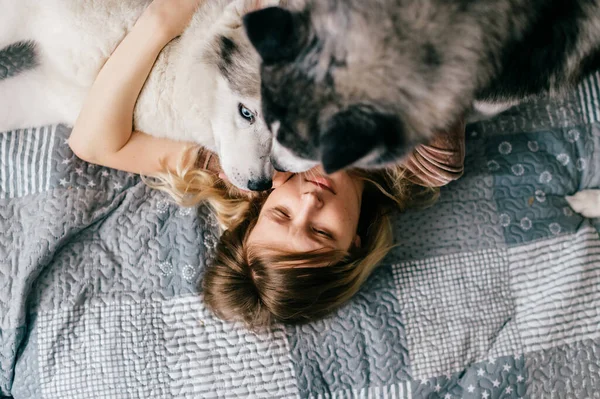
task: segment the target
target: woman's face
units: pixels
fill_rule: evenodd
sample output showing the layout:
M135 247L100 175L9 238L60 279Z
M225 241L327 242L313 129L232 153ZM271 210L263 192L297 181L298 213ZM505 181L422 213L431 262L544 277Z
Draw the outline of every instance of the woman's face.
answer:
M362 180L353 177L344 171L326 176L320 166L308 172L300 174L280 174L275 176L273 189L262 208L257 222L248 239L248 244L264 246L275 249L292 252L306 252L325 249L349 250L352 244L360 247L360 239L357 234L363 188Z

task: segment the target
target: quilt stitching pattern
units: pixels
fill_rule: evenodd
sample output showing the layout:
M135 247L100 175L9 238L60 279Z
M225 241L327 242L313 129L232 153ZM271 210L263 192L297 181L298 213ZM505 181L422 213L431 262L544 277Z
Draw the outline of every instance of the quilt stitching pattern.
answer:
M210 266L220 231L208 207L185 210L145 186L138 177L77 160L66 143L70 130L65 126L47 126L0 133L0 397L29 398L195 398L199 397L366 398L591 398L599 396L598 337L600 220L586 220L573 213L562 197L583 188L600 188L599 76L597 72L563 99L537 99L514 108L491 120L468 126L466 172L462 179L443 188L437 206L394 216L396 247L352 300L324 321L296 327L277 325L267 332L251 333L238 324L217 321L204 307L199 286L205 268ZM0 79L5 79L36 63L30 47L22 43L9 54L0 49Z
M487 356L501 328L512 316L513 305L508 284L508 265L506 253L488 250L471 253L463 253L401 263L394 266L394 278L396 282L401 309L406 319L407 335L414 377L419 378L443 373L447 371L456 371ZM479 265L486 265L485 271Z

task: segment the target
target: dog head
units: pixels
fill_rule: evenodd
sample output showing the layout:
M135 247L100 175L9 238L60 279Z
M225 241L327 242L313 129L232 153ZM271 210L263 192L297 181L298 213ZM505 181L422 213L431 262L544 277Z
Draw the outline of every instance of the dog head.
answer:
M261 75L262 110L266 121L274 135L272 161L277 168L299 171L321 162L328 173L350 166L369 168L381 167L399 160L414 146L429 139L433 133L447 128L457 121L471 105L477 85L478 52L481 47L478 26L465 16L457 2L433 6L431 1L408 1L388 0L373 2L358 0L336 1L305 0L290 4L287 8L273 7L250 13L243 18L248 38L262 58Z
M223 171L230 182L241 189L259 191L271 188L273 171L269 157L272 141L272 135L262 116L260 96L260 59L245 34L242 23L242 16L249 11L278 2L271 0L236 0L227 5L207 36L210 37L201 59L208 65L209 73L196 77L203 80L201 86L211 101L209 118L214 138L214 149L218 154Z

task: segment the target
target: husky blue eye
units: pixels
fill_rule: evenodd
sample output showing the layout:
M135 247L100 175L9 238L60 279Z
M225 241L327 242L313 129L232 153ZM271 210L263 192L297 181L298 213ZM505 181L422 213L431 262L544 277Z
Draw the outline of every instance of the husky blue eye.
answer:
M240 115L249 122L252 123L254 122L255 117L253 112L252 112L246 107L242 104L239 104L238 108L239 110Z

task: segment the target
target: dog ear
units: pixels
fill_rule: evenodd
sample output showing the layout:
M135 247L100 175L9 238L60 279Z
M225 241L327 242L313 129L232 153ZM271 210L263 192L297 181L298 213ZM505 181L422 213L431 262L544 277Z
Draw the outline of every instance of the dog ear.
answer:
M304 31L301 19L297 14L279 7L270 7L249 13L244 16L243 21L248 38L261 57L264 64L267 65L280 61L293 60L304 43Z
M321 162L326 173L330 174L352 165L359 160L379 148L384 149L391 145L395 145L401 135L401 125L397 117L370 111L359 106L353 106L335 114L329 122L326 130L320 136L320 145Z

